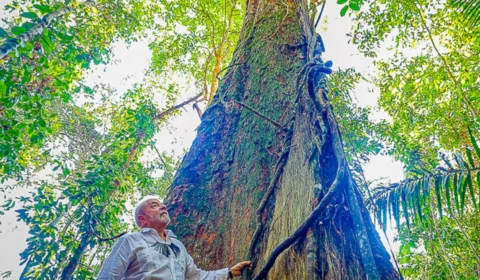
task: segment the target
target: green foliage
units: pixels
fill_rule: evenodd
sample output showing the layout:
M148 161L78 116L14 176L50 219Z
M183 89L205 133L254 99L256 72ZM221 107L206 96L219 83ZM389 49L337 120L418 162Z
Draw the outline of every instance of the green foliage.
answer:
M479 172L478 131L479 123L477 110L480 106L478 55L479 28L474 26L468 27L463 16L450 2L401 0L403 1L368 1L368 7L355 15L355 23L351 37L362 53L374 59L378 72L373 80L380 90L379 104L391 117L391 121L379 130L390 147L389 152L405 164L407 180L377 189L373 199L376 206L375 216L385 231L389 218L397 225L401 247L399 254L402 270L406 277L417 279L472 279L480 277L477 273L480 262L478 251L480 246L473 217L478 216L480 195ZM388 45L390 53L378 51Z
M142 151L152 144L147 141L138 141L142 138L149 139L159 130L153 123L157 112L155 107L139 88L129 92L120 104L107 104L93 111L87 112L74 108L81 111L62 117L65 122L79 125L85 128L84 133L80 130L71 131L67 125L64 130L74 132L68 136L75 138L82 136L86 138L67 153L79 159L71 164L67 161L53 160L53 171L56 171L57 183L42 182L31 195L21 198L23 208L17 211L20 217L30 228L31 237L27 240L28 246L21 256L26 266L24 277L29 279L58 277L73 256L73 249L80 245L78 234L93 231L95 236L89 242L89 247L82 255L82 262L89 263L105 256L113 242L101 243L96 237L110 237L128 229L132 221L130 215L125 221L125 202L134 200L135 193L144 194L164 194L173 177L173 169L177 165L172 159L165 155L144 165L137 160ZM101 121L93 117L109 112L111 126L106 135L99 135L91 130L95 123ZM98 264L77 270L75 274L77 278L92 278L100 268ZM164 175L157 178L152 177L153 172L164 169ZM92 155L84 157L85 150L92 150ZM101 246L105 251L98 251ZM97 147L104 147L102 151Z
M134 1L99 1L96 5L82 10L80 2L69 1L68 5L72 8L73 13L54 20L51 25L29 42L25 42L21 47L0 62L0 129L3 136L0 140L0 176L3 180L19 175L39 153L45 140L56 135L59 128L55 124L58 118L55 106L71 102L72 96L86 89L78 83L92 63L96 64L107 63L110 58L109 44L120 38L135 40L152 24L157 7L149 3ZM9 39L19 35L34 27L37 19L29 9L29 5L21 1L5 6L9 12L20 12L20 17L14 17L12 21L6 23L9 28L3 28L0 44L7 43ZM63 2L37 1L33 7L41 13L50 13L64 6Z
M205 0L193 2L185 1L178 1L173 5L167 0L158 1L163 5L160 15L162 19L160 26L154 33L155 38L150 44L153 54L151 67L148 72L152 75L160 76L165 88L172 87L172 76L182 75L193 79L196 93L204 92L206 99L214 89L212 85L223 73L218 72L231 61L233 48L237 42L240 31L245 8L245 1L211 1Z
M459 8L459 9L464 15L466 19L472 28L478 27L478 25L480 21L480 1L476 0L453 0L451 1L453 6Z
M430 222L429 215L434 212L437 214L440 219L446 214L448 218L454 215L463 215L465 210L472 211L480 211L477 202L480 197L476 192L480 183L477 179L480 171L480 166L470 166L465 162L460 166L458 166L454 169L445 169L439 165L435 173L424 170L411 170L412 174L412 178L406 180L386 187L379 187L375 189L376 192L373 198L373 202L379 206L376 213L379 221L386 221L387 217L395 219L398 228L400 228L400 224L401 217L408 226L413 223L419 225ZM386 223L381 223L385 230Z
M375 204L375 215L385 232L387 225L387 219L395 221L396 227L400 230L399 237L401 244L399 255L405 276L430 279L435 278L473 279L478 277L478 267L480 260L477 253L480 246L478 238L478 219L480 211L480 153L473 153L468 148L462 156L458 152L452 156L454 162L447 160L446 156L442 155L443 165L439 165L433 172L420 167L411 169L407 180L384 187L377 188L371 202ZM477 142L472 138L472 146L476 146Z
M443 219L437 220L425 227L420 228L414 227L409 229L404 228L400 231L399 240L401 244L399 255L399 261L402 268L403 276L408 279L478 279L478 249L479 245L478 236L480 222L478 213L466 213L461 218L453 219Z
M35 184L30 195L8 200L0 207L5 211L21 205L17 215L31 228L27 247L21 255L25 269L22 277L28 279L56 279L75 256L81 259L72 278L89 279L95 276L113 241L101 242L99 237L110 237L133 227L126 205L144 194L164 194L171 184L179 160L157 150L153 139L169 120L156 118L160 112L175 105L183 85L193 92L203 92L206 100L216 88L215 84L232 57L233 49L239 37L245 2L229 1L97 1L95 5L86 8L83 1L33 1L19 0L5 7L14 16L0 26L0 45L9 45L37 25L41 19L68 5L69 13L53 20L50 25L0 62L0 176L1 180L17 179L16 187ZM478 120L472 117L472 109L480 107L478 28L468 29L457 11L448 4L419 1L385 1L338 0L343 17L350 10L355 12L356 24L352 39L367 56L376 57L379 46L391 37L396 53L389 61L376 60L380 74L375 81L381 92L380 105L392 116L392 123L373 124L368 118L372 108L359 108L350 94L362 77L352 69L340 70L329 77L328 96L338 116L348 159L359 181L364 181L361 167L370 156L384 149L380 137L394 147L388 151L406 164L409 174L406 181L377 191L374 198L378 206L376 215L385 227L387 219L393 217L401 231L401 261L407 276L433 278L468 278L474 275L475 253L479 245L472 237L478 232L479 180ZM111 102L109 90L100 103L76 104L75 98L82 94L98 97L102 89L83 86L82 79L93 65L108 64L112 60L111 45L118 40L132 41L147 40L152 51L152 60L143 83L126 92L119 102ZM46 171L52 174L51 180L30 181L30 174ZM439 150L453 156L442 166L437 155ZM89 244L78 255L75 251L85 237ZM446 258L438 258L439 252L458 257L448 263ZM401 50L419 48L419 55L407 54ZM147 161L140 159L143 154L155 155ZM411 253L413 249L423 247L423 252ZM56 151L62 141L66 150ZM451 268L467 262L460 270ZM160 103L154 92L162 93ZM445 242L445 236L452 236L451 242ZM462 246L469 249L458 253ZM427 262L430 269L420 265Z
M341 5L345 5L341 8L340 14L342 17L346 15L346 14L349 9L355 12L356 12L360 11L361 5L362 7L364 1L362 0L337 0L337 4Z

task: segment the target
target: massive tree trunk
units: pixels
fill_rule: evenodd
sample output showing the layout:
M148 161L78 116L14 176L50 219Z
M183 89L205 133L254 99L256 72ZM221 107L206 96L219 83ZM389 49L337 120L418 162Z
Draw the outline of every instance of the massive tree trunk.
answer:
M360 194L344 162L341 140L334 117L324 93L325 73L329 69L324 68L318 56L322 49L321 42L315 34L306 7L308 1L282 1L250 0L248 4L243 28L233 60L220 84L213 102L203 116L196 139L182 163L167 199L173 220L172 225L174 231L184 243L199 266L205 269L222 268L251 257L255 263L254 276L258 273L276 247L303 223L319 203L327 205L318 209L320 213L298 234L300 238L279 256L268 275L268 279L397 279L398 275L373 226ZM265 207L257 212L263 199Z

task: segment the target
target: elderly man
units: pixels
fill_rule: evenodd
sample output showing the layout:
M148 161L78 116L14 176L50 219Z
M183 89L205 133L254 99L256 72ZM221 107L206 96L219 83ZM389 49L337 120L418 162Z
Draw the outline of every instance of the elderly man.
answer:
M171 231L164 228L171 222L166 207L157 196L148 196L139 201L134 211L135 223L142 229L138 232L128 234L120 238L116 243L110 255L105 261L97 279L134 279L191 280L195 279L210 280L220 280L229 279L241 275L242 269L246 266L250 266L250 261L241 262L232 267L214 271L204 271L196 267L192 258L187 252L184 246Z

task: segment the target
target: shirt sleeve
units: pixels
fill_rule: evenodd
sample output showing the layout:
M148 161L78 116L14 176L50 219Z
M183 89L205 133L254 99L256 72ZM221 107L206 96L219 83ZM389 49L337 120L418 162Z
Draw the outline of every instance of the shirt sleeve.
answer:
M192 257L187 253L186 256L186 266L185 279L188 280L227 280L228 276L228 268L226 268L214 271L205 271L198 268L195 264Z
M122 279L129 266L131 255L132 255L128 240L126 235L117 241L114 246L110 254L104 262L100 271L97 277L98 280Z

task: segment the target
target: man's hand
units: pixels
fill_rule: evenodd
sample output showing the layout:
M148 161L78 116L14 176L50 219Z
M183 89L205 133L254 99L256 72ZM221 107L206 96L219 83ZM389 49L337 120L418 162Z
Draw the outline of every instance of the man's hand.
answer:
M244 268L244 267L249 266L251 269L251 261L245 261L243 262L237 263L236 265L230 268L230 270L233 276L236 277L241 275Z

